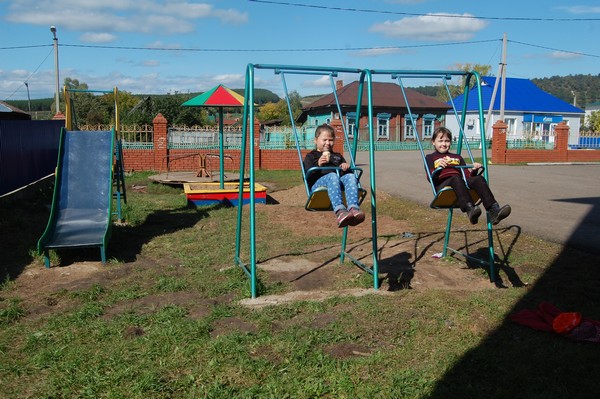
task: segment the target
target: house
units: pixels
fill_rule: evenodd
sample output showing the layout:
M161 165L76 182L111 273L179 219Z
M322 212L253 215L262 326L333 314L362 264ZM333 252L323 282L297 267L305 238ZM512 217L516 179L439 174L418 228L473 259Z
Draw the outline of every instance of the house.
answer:
M402 141L414 139L416 131L423 137L430 137L435 127L439 126L450 107L445 103L409 88L405 89L413 118L411 119L403 96L401 87L395 83L372 82L373 121L368 121L368 103L366 85L363 89L360 123L360 136L363 140L367 138L366 130L369 122L373 124L376 129L378 141ZM301 114L298 118L298 122L308 126L317 126L324 123L329 123L334 119L342 119L351 137L356 123L356 108L359 83L356 81L344 86L342 81L336 81L336 92L342 115L340 117L334 94L329 94L303 107Z
M584 114L583 110L568 103L538 88L534 83L527 79L515 78L506 78L504 113L504 121L508 125L507 134L507 140L521 139L542 140L549 142L554 142L554 127L564 120L570 127L569 144L577 144L579 139L580 119ZM469 91L465 127L465 137L470 138L480 138L477 90L474 88ZM484 119L486 118L492 97L496 77L482 77L482 88L481 86ZM491 137L491 126L500 119L501 87L498 87L495 98L486 137ZM449 114L446 120L446 126L457 135L459 131L458 122L455 116ZM459 113L463 103L464 94L452 99Z
M5 102L0 101L0 120L31 120L31 115L28 113Z

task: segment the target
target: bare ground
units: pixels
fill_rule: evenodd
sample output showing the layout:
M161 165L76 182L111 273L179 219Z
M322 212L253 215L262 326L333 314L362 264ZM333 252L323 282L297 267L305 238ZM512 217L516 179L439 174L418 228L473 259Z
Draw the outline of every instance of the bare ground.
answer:
M307 248L302 256L283 255L262 261L258 266L268 276L265 284L281 282L291 285L291 291L278 295L271 295L242 300L242 304L257 307L300 300L323 300L332 296L358 296L368 294L392 295L396 291L404 289L427 290L435 289L456 290L487 290L495 288L480 270L470 268L462 261L449 262L434 257L435 251L441 249L440 235L411 233L410 221L392 219L387 216L377 216L380 290L356 287L352 280L363 277L364 272L357 267L339 263L340 245L324 245ZM28 311L28 318L68 309L71 299L61 293L77 290L88 289L96 285L110 285L131 277L137 270L155 270L158 263L177 264L171 259L158 261L139 255L134 261L121 264L104 266L99 262L73 262L66 266L47 269L38 263L29 264L15 281L11 294L20 298ZM303 209L305 198L303 185L291 189L272 193L273 204L257 206L257 212L267 213L270 219L287 225L298 233L304 233L318 236L332 233L331 229L337 229L333 214L329 212L308 212ZM168 304L178 304L187 308L190 317L198 318L207 315L214 304L230 302L232 297L213 298L207 299L194 292L186 291L159 295L153 295L124 302L105 311L104 317L109 317L127 310L149 312ZM372 266L372 225L368 217L363 224L349 228L347 251L367 266ZM242 330L248 329L233 319L223 323L232 323ZM222 326L225 331L233 326ZM379 199L386 194L381 192Z

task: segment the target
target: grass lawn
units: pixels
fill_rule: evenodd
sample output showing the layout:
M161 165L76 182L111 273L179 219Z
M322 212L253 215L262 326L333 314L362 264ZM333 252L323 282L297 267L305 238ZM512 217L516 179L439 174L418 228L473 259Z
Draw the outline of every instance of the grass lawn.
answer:
M350 290L364 295L329 295L320 300L297 300L269 306L250 307L241 302L249 296L248 278L234 263L236 208L189 208L181 189L150 182L146 173L127 177L128 203L124 207L125 226L113 226L106 265L100 265L98 249L59 251L52 253L53 268L45 269L34 248L48 221L50 195L42 191L36 199L0 206L0 389L1 398L498 398L597 397L600 386L600 344L584 343L514 324L507 318L511 313L549 301L565 311L579 311L591 319L600 320L600 269L597 257L543 241L512 228L499 228L495 233L500 283L490 284L486 271L453 257L432 261L430 252L439 250L440 226L445 226L445 213L385 195L379 196L377 213L382 229L378 242L388 248L401 244L413 248L405 255L416 270L411 283L393 291L385 284L379 294L369 290L373 279L350 264L318 263L339 246L340 234L331 215L306 215L301 206L265 205L257 211L257 249L259 261L307 258L320 265L298 279L259 268L260 296L283 295L298 290L304 280L326 285L331 292ZM272 195L300 184L297 172L259 172L256 181L267 184ZM454 227L469 245L481 246L476 234L461 218ZM317 235L306 234L308 217L323 220ZM434 269L466 277L445 285ZM366 244L349 236L349 246ZM248 238L244 233L241 245L247 246Z

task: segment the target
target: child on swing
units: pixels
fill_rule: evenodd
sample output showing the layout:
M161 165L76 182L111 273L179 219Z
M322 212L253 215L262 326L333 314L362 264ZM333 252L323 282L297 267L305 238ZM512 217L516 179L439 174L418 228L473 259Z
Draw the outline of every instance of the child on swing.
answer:
M443 168L433 178L433 183L437 191L446 186L451 186L456 194L460 209L467 214L471 224L477 224L481 211L479 207L473 204L468 188L463 179L461 171L453 166L466 165L465 161L460 155L449 152L452 141L452 134L450 130L444 127L439 127L434 130L431 141L436 151L426 156L426 165L432 176L434 170L439 167ZM511 212L510 204L501 207L495 199L485 179L481 174L483 170L481 164L475 162L472 169L464 169L467 186L476 191L489 215L493 225L497 224L503 219L509 216Z
M334 152L335 134L334 130L330 125L324 124L317 127L315 134L316 149L307 154L303 162L305 172L314 167L334 166L341 168L339 174L334 170L322 170L316 171L307 176L307 184L311 192L320 187L326 187L332 207L337 219L338 227L355 226L365 221L365 214L359 209L358 181L353 171L349 170L350 164L346 162L342 154ZM347 206L344 205L342 198L342 187L344 188Z

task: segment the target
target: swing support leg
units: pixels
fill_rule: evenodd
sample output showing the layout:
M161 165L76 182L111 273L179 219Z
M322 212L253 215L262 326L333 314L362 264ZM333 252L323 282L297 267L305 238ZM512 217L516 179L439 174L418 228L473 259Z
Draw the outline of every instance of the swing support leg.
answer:
M448 209L448 216L445 234L444 240L444 244L443 248L442 257L446 257L448 248L449 241L451 228L453 215L453 208Z
M343 230L341 247L340 256L340 264L343 264L345 259L346 252L347 236L348 228L346 225Z
M487 226L488 239L489 255L489 264L490 282L495 282L495 257L493 239L493 231L491 222L488 215Z

